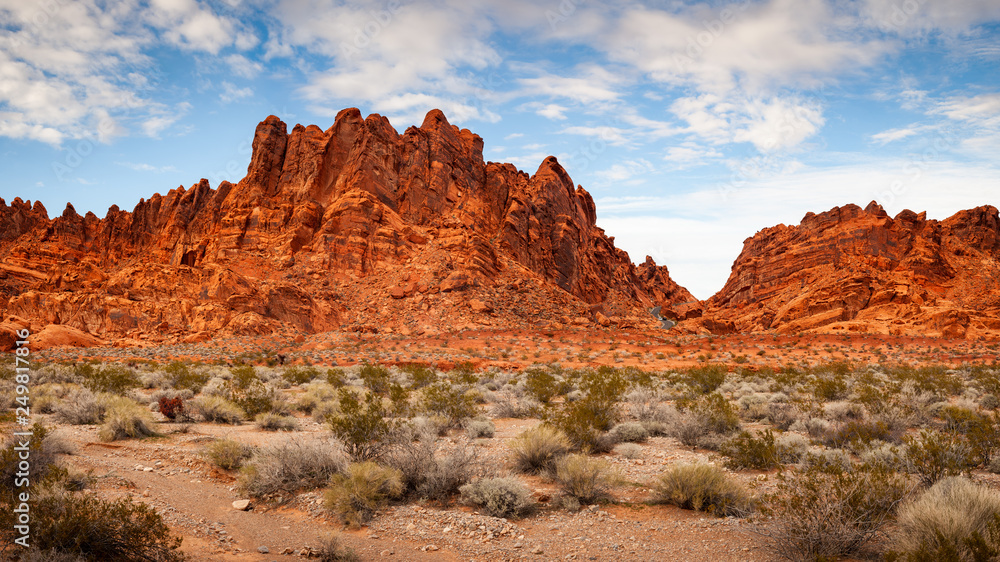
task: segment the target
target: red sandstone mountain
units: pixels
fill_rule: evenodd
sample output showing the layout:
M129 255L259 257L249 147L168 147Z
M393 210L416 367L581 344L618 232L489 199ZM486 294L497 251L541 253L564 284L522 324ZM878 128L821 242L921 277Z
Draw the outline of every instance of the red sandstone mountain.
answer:
M532 177L511 165L483 161L481 137L449 124L441 111L430 111L423 124L398 135L385 117L342 110L329 130L296 125L289 135L283 122L271 115L257 126L247 175L235 185L225 181L213 190L206 180L140 201L131 213L113 206L102 220L91 213L81 217L69 204L60 216L51 220L41 203L0 203L0 307L6 327L61 325L126 345L140 341L195 341L217 335L320 332L336 329L419 333L473 326L540 327L564 324L649 325L648 307L694 300L651 260L637 268L597 225L593 198L573 181L553 156L545 159Z
M725 333L772 330L785 334L806 331L841 332L864 332L897 335L927 335L992 339L1000 337L1000 221L996 207L988 206L962 211L943 221L927 220L925 214L905 210L892 219L873 201L865 210L852 204L819 214L808 213L797 227L781 225L765 229L747 239L724 288L704 303L703 317L680 323L681 331Z

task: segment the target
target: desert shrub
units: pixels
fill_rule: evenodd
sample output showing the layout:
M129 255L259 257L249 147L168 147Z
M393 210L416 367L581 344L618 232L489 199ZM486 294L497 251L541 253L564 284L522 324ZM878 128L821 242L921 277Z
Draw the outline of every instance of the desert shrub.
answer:
M873 540L881 536L883 527L890 522L897 506L909 492L909 485L905 477L883 466L875 465L858 465L847 471L828 466L811 466L801 471L780 475L776 491L767 497L765 512L769 516L756 524L755 531L768 539L768 546L777 555L788 560L818 560L855 554Z
M398 470L382 466L370 461L358 463L351 463L347 468L345 473L334 474L330 479L330 484L325 494L325 506L334 513L347 525L356 528L370 520L376 510L386 505L389 499L400 497L404 491Z
M995 560L1000 554L1000 493L986 486L977 484L963 477L948 477L939 481L913 501L900 507L897 519L899 530L895 537L895 551L890 559L910 561L964 561Z
M212 423L222 423L236 425L242 422L246 415L244 411L236 404L224 398L217 396L199 396L192 401L192 408L193 412L200 416L204 421Z
M868 412L863 404L857 402L847 401L838 401L828 403L823 406L823 410L825 418L831 421L840 422L864 420L867 416Z
M859 456L862 462L870 464L882 464L894 470L905 471L906 467L905 460L902 452L898 446L883 442L874 441L859 451Z
M461 487L468 482L477 471L477 454L475 449L470 447L456 447L443 457L434 459L416 487L415 492L421 497L437 500L442 500L458 493Z
M87 388L75 388L69 392L65 398L54 409L55 418L60 422L75 425L96 424L100 422L106 407L106 401L104 397L96 395Z
M375 460L382 456L392 444L392 440L402 424L394 418L389 418L380 396L368 392L363 403L355 393L343 387L339 391L340 413L330 416L327 420L334 434L342 441L349 456L356 461Z
M170 420L175 420L180 415L184 413L184 408L182 399L178 397L170 398L163 396L158 399L158 409L160 413Z
M807 452L800 460L800 465L799 469L803 471L815 469L826 471L843 471L850 470L853 466L853 461L850 454L843 449L822 449L814 452L812 451Z
M559 392L556 377L545 368L538 367L534 367L525 370L524 375L525 385L525 389L540 402L547 405Z
M560 486L563 493L574 498L582 503L593 503L600 499L606 498L616 478L609 463L602 459L594 458L584 455L574 454L562 457L556 462L555 479Z
M308 385L305 392L298 399L295 407L299 410L309 414L315 413L317 409L329 409L324 406L333 406L335 409L337 402L337 390L332 386L324 382L313 382Z
M531 492L520 480L514 477L480 478L462 486L459 490L464 501L479 507L490 516L496 517L509 518L527 514L534 509L534 504L531 499Z
M885 422L868 420L850 420L837 426L827 434L824 440L828 446L841 448L845 447L860 448L874 441L897 441Z
M903 448L906 465L909 472L916 474L922 484L929 486L945 477L958 475L969 471L975 464L968 443L961 436L929 430L921 430L918 436L906 436Z
M48 560L59 560L60 555L76 555L87 561L129 562L136 561L161 562L178 562L185 559L178 550L182 539L173 536L161 517L152 507L124 498L112 501L105 501L84 493L73 493L51 490L38 494L36 489L31 508L31 535L34 548L55 555ZM5 536L0 541L12 543L13 526L5 524L1 533ZM5 513L1 518L13 517L13 513Z
M388 369L380 365L373 365L366 362L361 365L358 374L359 378L363 381L369 390L376 395L387 396L389 392L391 381L391 375Z
M746 469L767 470L781 465L780 457L773 433L769 428L758 437L747 431L742 432L725 443L721 448L721 452L728 457L725 463L726 467L732 469Z
M719 393L713 392L693 399L689 398L684 398L677 400L677 408L682 412L690 412L699 418L706 431L721 434L729 433L739 429L740 423L738 415L735 409L726 398Z
M722 365L708 365L700 367L695 367L688 370L683 380L691 389L694 392L698 394L708 394L713 392L719 388L725 381L727 373L726 367Z
M792 403L785 402L772 401L767 404L767 419L775 428L786 432L791 426L799 420L799 412Z
M625 442L638 443L645 442L648 438L649 434L646 428L643 424L636 422L624 422L613 427L611 432L618 442Z
M607 452L616 444L613 438L609 438L606 434L620 419L618 402L628 384L620 371L606 367L601 367L597 371L584 373L580 385L584 396L576 401L565 404L561 410L550 417L550 422L563 431L577 449L586 452Z
M471 439L484 438L493 438L495 434L496 428L494 422L488 419L474 419L466 422L465 427L467 436Z
M695 464L677 464L672 466L655 480L652 485L655 502L675 505L681 508L707 512L719 516L735 516L740 517L748 515L753 509L754 504L748 492L737 482L733 480L719 467L702 463Z
M247 416L252 417L264 412L271 411L274 405L274 398L271 392L263 383L252 366L244 365L230 368L231 378L226 382L225 391L228 399L238 406Z
M200 392L210 378L209 372L202 372L192 368L183 362L175 361L169 364L164 368L164 372L169 385L173 388L178 389L188 389L195 393Z
M282 371L281 375L284 380L293 385L303 385L319 377L322 373L315 367L310 365L308 366L293 366L287 367Z
M844 399L848 393L848 386L845 378L841 375L835 375L830 377L818 376L813 383L813 393L816 398L821 401L830 401Z
M410 379L410 387L414 389L422 388L436 382L437 375L433 368L420 364L408 364L399 366L401 371L407 374Z
M99 436L102 441L113 441L122 439L147 437L157 435L154 420L147 409L127 398L116 397L110 400L104 416L104 420L99 431Z
M27 477L32 486L39 485L55 476L59 476L56 463L56 453L60 451L55 445L51 430L36 422L31 428L32 437L29 441L27 453L29 457L27 473ZM20 451L14 449L22 444L14 435L4 440L3 448L0 452L0 481L4 482L0 489L0 504L9 505L13 502L15 489L14 484L17 473L24 471L20 456Z
M941 411L941 416L945 422L945 431L963 435L968 443L976 463L987 467L992 460L995 444L1000 441L1000 416L995 412L988 414L956 406L947 406Z
M801 435L794 433L785 433L778 436L775 441L777 455L781 463L795 463L800 461L809 450L809 440Z
M493 394L494 400L490 410L490 415L495 418L530 418L536 416L540 411L542 407L541 403L531 396L522 396L511 390L504 389Z
M72 553L55 550L41 550L36 547L31 547L18 557L18 562L88 562L86 557Z
M210 463L225 470L235 470L241 468L245 462L253 456L253 448L249 446L231 439L219 439L209 444L203 449L202 454Z
M325 374L326 382L330 385L336 388L344 386L347 378L343 369L341 368L335 367L327 370Z
M635 443L622 443L615 446L613 450L614 453L624 458L631 459L641 458L643 450L641 446Z
M281 415L268 412L259 414L255 419L255 424L257 428L267 431L295 431L299 429L297 422L294 417Z
M97 367L87 363L76 366L76 374L81 377L83 386L95 392L104 392L119 395L123 395L128 391L142 386L138 374L129 367L122 365L104 365Z
M319 562L362 562L360 557L352 548L341 549L340 542L336 535L331 534L321 539L318 558Z
M522 472L534 474L553 471L557 460L568 453L572 445L566 435L558 429L546 424L540 424L523 432L514 439L510 441L508 445L511 451L511 459L516 470Z
M476 415L477 411L474 400L469 394L465 393L461 387L454 386L446 382L438 382L423 388L423 399L421 405L422 411L447 419L449 427L459 427L464 419L470 418Z
M283 442L258 449L242 469L238 487L254 497L260 497L281 492L289 493L304 489L322 487L332 475L343 471L347 464L340 443L334 440L312 439L291 439Z

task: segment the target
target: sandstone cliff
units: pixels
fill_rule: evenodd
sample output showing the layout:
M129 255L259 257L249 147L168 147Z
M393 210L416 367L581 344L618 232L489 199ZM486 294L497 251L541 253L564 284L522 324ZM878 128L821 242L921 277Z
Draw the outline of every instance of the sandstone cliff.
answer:
M124 345L148 341L194 341L221 335L312 333L337 329L418 333L470 326L537 327L565 324L649 325L648 307L692 299L651 261L639 268L597 227L594 201L582 187L576 187L554 156L544 160L533 176L506 164L483 161L481 137L450 124L439 110L430 111L422 125L398 134L384 117L346 108L328 130L297 125L291 131L274 115L257 125L247 175L235 185L225 181L213 189L206 180L140 201L130 213L113 206L104 218L79 215L71 205L53 219L39 202L0 202L0 305L6 327L64 325Z
M996 207L988 206L962 211L943 221L927 220L925 214L905 210L892 219L874 201L864 209L851 204L819 214L808 213L797 227L781 225L765 229L747 239L724 288L704 303L704 315L680 324L681 331L722 333L772 330L785 334L806 331L872 333L898 335L934 335L946 337L1000 338L1000 221Z

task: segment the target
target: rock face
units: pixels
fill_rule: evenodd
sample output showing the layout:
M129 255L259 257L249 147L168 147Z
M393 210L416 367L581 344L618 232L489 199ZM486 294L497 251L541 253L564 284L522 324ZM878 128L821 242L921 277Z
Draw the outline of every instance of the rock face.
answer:
M384 117L346 108L328 130L297 125L291 131L274 115L257 125L247 175L235 185L224 181L214 190L206 180L140 201L131 213L112 207L104 218L79 215L70 204L53 220L39 202L0 203L0 312L27 320L36 331L49 324L68 326L101 338L138 341L191 341L214 335L310 333L339 329L419 333L458 325L520 327L563 324L582 316L593 322L645 325L650 321L646 308L693 299L649 260L637 269L596 224L596 210L591 196L573 182L554 157L546 158L531 177L510 164L483 162L481 137L450 124L439 110L430 111L422 125L398 134ZM470 318L469 300L478 300Z
M703 304L703 316L679 324L681 331L722 333L773 330L783 333L809 331L874 333L896 335L926 335L963 338L1000 338L1000 221L996 207L988 206L962 211L943 221L927 220L925 214L905 210L892 219L874 201L864 209L852 204L819 214L808 213L797 227L780 225L762 230L746 240L725 287Z

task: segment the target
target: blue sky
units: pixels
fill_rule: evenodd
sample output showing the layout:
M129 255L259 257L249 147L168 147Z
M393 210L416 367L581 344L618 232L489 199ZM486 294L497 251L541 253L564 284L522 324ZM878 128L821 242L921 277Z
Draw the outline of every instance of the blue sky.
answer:
M552 153L597 200L598 222L639 263L649 253L700 299L722 287L746 237L777 223L796 224L806 212L877 200L891 215L908 208L940 220L963 208L1000 203L1000 6L995 0L784 0L693 3L573 0L436 1L198 0L0 0L0 198L41 200L54 217L71 201L79 212L93 211L102 218L112 203L130 210L140 198L205 179L238 181L245 173L254 126L270 113L288 122L329 126L342 107L386 115L401 133L434 107L444 110L451 122L483 136L487 160L512 162L530 173Z

